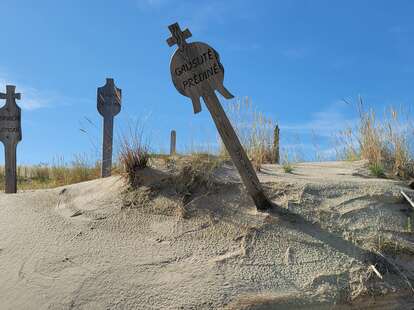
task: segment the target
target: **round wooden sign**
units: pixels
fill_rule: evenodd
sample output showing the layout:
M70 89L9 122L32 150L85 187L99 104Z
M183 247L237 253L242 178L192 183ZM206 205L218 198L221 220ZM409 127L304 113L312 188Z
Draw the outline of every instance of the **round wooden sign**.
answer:
M210 46L201 42L194 42L188 43L184 46L176 50L172 58L170 65L170 69L173 83L177 90L183 95L191 98L194 106L194 112L196 113L201 111L200 101L199 97L209 94L217 90L226 98L234 98L223 85L224 75L224 69L220 61L219 54Z

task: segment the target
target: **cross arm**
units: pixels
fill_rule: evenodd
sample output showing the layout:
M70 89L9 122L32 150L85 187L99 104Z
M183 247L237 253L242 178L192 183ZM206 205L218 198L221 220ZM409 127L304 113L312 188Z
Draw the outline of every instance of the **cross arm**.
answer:
M13 85L6 85L6 93L0 93L0 99L5 99L7 100L11 99L16 99L20 100L21 98L21 94L19 93L15 93L15 88L17 88Z
M21 93L14 93L16 94L12 94L12 98L16 99L21 100ZM8 98L8 94L4 93L0 93L0 99L6 99Z
M183 31L182 32L178 23L174 23L168 27L172 35L171 37L167 39L167 43L170 47L176 44L177 44L180 48L182 44L185 44L185 40L191 37L192 35L189 29L188 28Z

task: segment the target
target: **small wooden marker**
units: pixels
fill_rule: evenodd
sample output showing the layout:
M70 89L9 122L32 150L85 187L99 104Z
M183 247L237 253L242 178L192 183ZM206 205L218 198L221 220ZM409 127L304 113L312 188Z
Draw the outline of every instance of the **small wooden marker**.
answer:
M224 75L224 69L220 61L219 55L213 48L206 44L199 42L187 43L185 40L193 35L187 28L182 32L177 22L168 27L172 35L167 41L169 46L178 45L178 49L175 52L171 60L170 69L173 83L177 90L183 95L191 98L195 114L201 111L200 97L202 97L210 112L220 135L234 163L249 194L252 198L258 210L266 210L271 208L272 204L264 194L261 185L252 165L245 152L215 93L215 89L228 100L234 97L223 85Z
M173 130L171 132L170 150L170 155L172 156L176 154L176 132L177 131Z
M121 108L121 103L122 93L121 89L116 87L112 78L107 78L105 86L97 88L97 108L99 112L103 117L103 143L102 154L101 177L107 177L111 175L112 163L113 133L113 128L114 116L120 112Z
M6 103L0 110L0 141L3 142L5 150L5 193L16 193L17 191L16 154L17 144L22 139L21 124L21 109L16 103L16 99L21 100L21 93L15 93L16 86L8 85L6 87L6 93L0 93L0 99L6 99Z
M279 147L280 143L280 130L278 125L277 124L274 130L274 135L273 152L274 162L275 164L279 164L280 162L280 151Z

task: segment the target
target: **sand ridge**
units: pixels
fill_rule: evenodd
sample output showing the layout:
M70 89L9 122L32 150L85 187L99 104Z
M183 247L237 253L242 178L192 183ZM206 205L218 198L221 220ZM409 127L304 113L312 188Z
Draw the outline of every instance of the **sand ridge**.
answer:
M304 163L295 166L294 174L285 174L280 166L265 165L259 177L272 201L293 213L300 214L298 218L281 218L278 214L257 212L243 188L233 167L228 165L216 170L216 178L220 185L214 193L197 196L188 206L191 216L184 218L168 212L161 212L166 205L176 203L167 195L157 195L151 198L151 208L137 207L123 208L122 195L125 185L118 176L53 189L21 192L15 195L0 194L0 309L273 309L276 305L281 309L313 308L351 307L352 302L385 309L399 309L413 303L409 286L398 274L381 270L385 279L378 279L369 269L370 259L365 246L379 231L408 238L404 232L409 208L400 194L401 187L409 194L414 195L402 182L370 178L363 163L333 162L329 163ZM414 266L404 265L406 275L414 274Z

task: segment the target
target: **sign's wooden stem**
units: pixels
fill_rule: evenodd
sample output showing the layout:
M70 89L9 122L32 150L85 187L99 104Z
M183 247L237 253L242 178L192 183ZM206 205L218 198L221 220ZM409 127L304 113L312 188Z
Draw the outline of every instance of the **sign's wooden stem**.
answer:
M16 193L17 191L17 174L16 159L16 155L17 143L15 143L9 142L11 143L6 143L5 148L5 193Z
M114 116L110 115L105 115L103 122L103 145L102 154L101 177L106 177L111 176L112 162L113 137L113 132Z
M266 210L272 208L272 204L264 194L258 178L251 163L244 150L241 144L214 91L213 91L208 94L203 96L203 98L211 114L222 140L236 167L249 194L252 198L258 210Z

